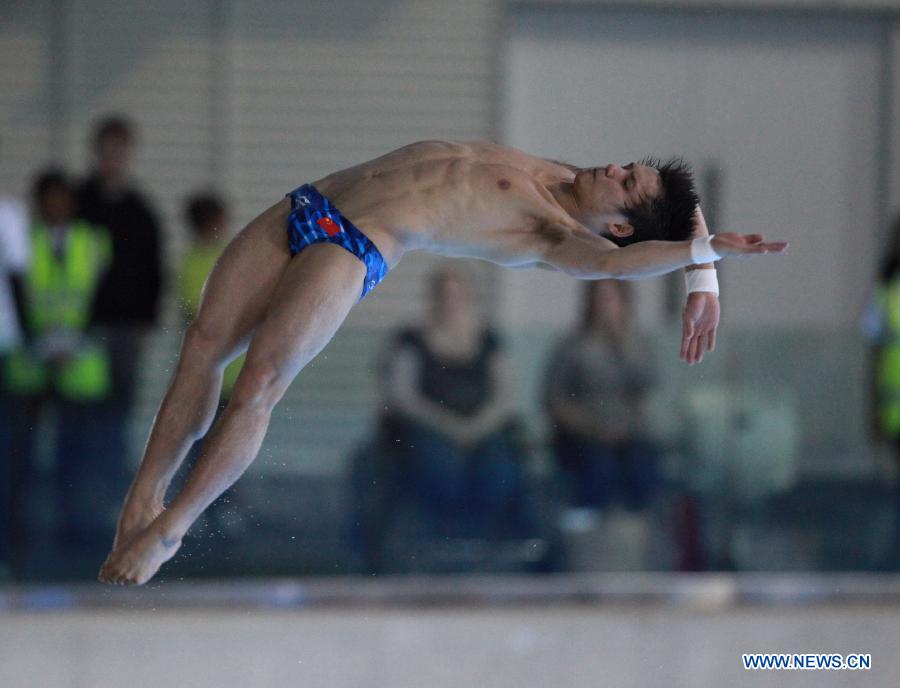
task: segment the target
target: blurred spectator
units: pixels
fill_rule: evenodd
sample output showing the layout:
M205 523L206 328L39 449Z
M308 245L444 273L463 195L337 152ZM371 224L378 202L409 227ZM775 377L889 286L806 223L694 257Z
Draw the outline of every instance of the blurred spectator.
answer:
M178 297L185 324L190 324L198 310L202 289L209 274L227 244L227 209L223 200L214 194L197 193L186 200L184 212L187 224L191 233L190 243L178 269L177 276Z
M25 271L28 262L27 215L24 205L16 199L0 196L0 369L5 367L7 358L20 341L21 334L15 303L15 294L21 290L21 274ZM11 487L17 481L12 474L13 465L10 452L12 427L10 422L12 413L11 400L3 385L0 385L0 580L4 577L10 558L10 521L13 498Z
M396 335L388 358L386 389L390 412L390 437L405 456L406 475L403 483L413 491L418 509L432 535L493 538L515 536L522 527L522 463L512 441L513 401L511 367L496 333L482 323L476 311L470 284L460 271L445 269L432 276L429 293L431 306L424 326L405 329Z
M57 493L59 536L66 545L81 549L92 543L101 551L112 532L99 505L114 498L105 488L113 477L104 462L103 437L93 418L98 404L111 392L110 360L97 332L90 327L91 306L99 284L111 261L111 243L104 230L76 218L74 189L62 171L48 170L37 177L33 189L34 211L30 229L31 257L22 278L19 304L24 343L10 354L3 369L5 389L13 397L11 452L14 496L12 545L20 556L26 542L25 527L28 490L34 487L36 475L34 449L44 421L54 420L54 465ZM54 414L41 418L51 405Z
M155 213L132 183L131 172L136 134L132 123L123 117L113 116L101 120L94 129L93 138L94 170L80 188L78 197L81 216L88 222L108 229L113 245L113 261L96 294L93 316L95 323L105 327L112 366L112 392L104 409L102 422L106 425L113 460L126 464L128 447L126 440L146 337L157 321L161 289L161 241L159 225Z
M228 242L229 237L228 224L228 210L224 201L218 195L205 193L192 195L187 201L185 207L185 218L191 232L191 242L186 251L177 270L177 289L180 311L183 318L183 325L187 326L194 318L198 310L203 288L207 278ZM230 364L224 374L222 393L222 398L227 400L245 358L241 356Z
M554 430L556 457L565 477L571 506L605 509L619 499L629 511L641 509L649 504L657 478L657 450L648 439L644 406L654 382L652 359L644 340L634 329L631 286L625 281L602 280L585 283L583 309L578 329L563 339L548 362L545 387L545 402Z
M872 361L870 379L870 412L871 426L875 437L889 443L895 458L895 468L900 468L900 215L894 222L888 251L884 261L876 288L863 319L863 331L872 347ZM900 565L900 485L895 485L898 491L896 502L898 510L895 518L893 544L890 548L888 567L894 568Z

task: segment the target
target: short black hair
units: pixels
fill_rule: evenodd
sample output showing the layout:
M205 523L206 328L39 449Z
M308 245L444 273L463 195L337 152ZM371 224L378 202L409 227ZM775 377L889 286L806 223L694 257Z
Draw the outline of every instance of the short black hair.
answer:
M70 180L66 173L60 168L52 167L43 170L36 174L31 188L32 198L36 205L40 206L43 202L46 195L51 189L58 188L71 192L73 188Z
M661 185L661 197L646 202L638 206L623 210L628 222L634 229L633 233L626 237L609 237L620 246L624 246L641 241L652 240L678 241L689 238L694 228L695 214L700 201L695 188L692 169L682 158L673 158L663 163L651 156L642 160L637 164L655 168L659 172Z
M118 138L128 143L133 143L135 138L135 127L132 121L124 115L118 114L111 114L104 117L97 121L93 130L93 142L96 147L104 140L108 138Z
M225 203L216 193L196 193L187 199L185 206L185 218L191 228L197 231L204 229L221 218L227 211Z

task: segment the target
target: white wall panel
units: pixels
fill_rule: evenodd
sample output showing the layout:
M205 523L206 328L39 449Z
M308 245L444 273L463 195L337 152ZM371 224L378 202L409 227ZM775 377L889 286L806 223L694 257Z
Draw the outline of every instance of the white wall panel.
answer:
M70 37L71 110L68 120L68 158L80 169L89 163L87 135L95 119L113 111L130 115L139 126L140 145L136 162L137 176L165 220L170 255L178 255L182 239L181 209L185 196L199 187L204 188L217 180L209 179L212 135L210 100L213 90L212 35L211 16L213 0L186 3L169 0L149 4L132 0L112 4L105 0L75 0L68 11L66 31Z
M720 175L723 191L716 231L760 231L794 241L788 257L740 263L726 261L720 268L729 323L845 326L854 323L864 300L876 252L879 73L884 55L883 34L875 20L757 13L703 14L661 10L630 11L588 8L524 9L517 13L508 50L504 136L510 143L585 165L628 161L646 154L686 156L701 173L712 169ZM552 276L506 275L505 305L512 322L531 322L543 313L552 320L561 310L551 306L573 289Z
M52 11L49 2L37 0L29 3L0 3L0 195L23 195L27 192L32 173L40 166L51 161L52 117L50 106L51 55L50 34Z

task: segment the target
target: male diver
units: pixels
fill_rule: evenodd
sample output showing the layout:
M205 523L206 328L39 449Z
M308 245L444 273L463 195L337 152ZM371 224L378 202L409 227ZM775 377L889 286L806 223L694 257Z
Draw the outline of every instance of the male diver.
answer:
M354 305L374 288L408 251L422 250L445 255L484 259L509 267L539 267L560 271L579 279L641 279L687 267L688 295L680 357L693 364L714 347L719 310L713 261L723 257L783 252L786 243L765 241L760 234L722 233L709 237L688 167L679 161L577 168L490 142L418 142L296 189L251 222L232 240L208 279L196 319L186 330L177 368L152 427L139 470L125 498L112 550L99 572L99 580L119 584L144 584L178 549L185 533L206 507L239 478L258 453L274 407L296 375L324 348ZM248 355L225 410L204 443L203 453L178 495L164 508L165 490L193 442L208 432L217 407L223 368L245 349Z

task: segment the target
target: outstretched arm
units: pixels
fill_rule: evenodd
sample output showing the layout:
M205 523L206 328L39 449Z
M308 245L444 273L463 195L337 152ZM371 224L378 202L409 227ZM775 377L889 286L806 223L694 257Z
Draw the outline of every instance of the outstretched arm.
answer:
M692 240L670 242L666 241L644 241L620 248L607 239L593 235L588 230L579 230L553 223L545 229L546 245L542 259L544 264L580 279L639 279L661 275L683 267L703 262L692 251ZM709 243L719 257L738 256L783 252L787 245L783 242L765 242L761 234L749 234L723 233L714 236Z

